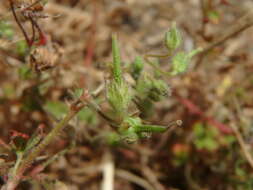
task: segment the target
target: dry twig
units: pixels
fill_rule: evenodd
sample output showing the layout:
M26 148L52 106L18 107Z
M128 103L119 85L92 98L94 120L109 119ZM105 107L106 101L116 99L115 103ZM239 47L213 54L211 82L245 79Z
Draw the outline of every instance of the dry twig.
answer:
M250 11L242 17L226 31L218 36L221 36L216 39L218 40L216 40L203 49L202 54L204 54L207 52L220 45L237 34L245 30L253 25L253 11Z
M253 158L250 152L249 153L249 148L248 146L243 139L243 138L240 132L235 124L232 124L231 127L232 128L238 142L241 148L241 150L246 159L253 170Z
M113 190L114 188L114 172L115 172L113 160L111 153L108 150L105 154L104 158L104 162L102 166L103 176L103 180L101 188L101 190Z
M253 25L253 11L251 11L249 12L243 16L225 32L218 35L216 36L220 36L214 42L208 45L203 49L197 62L195 66L195 68L199 67L203 61L202 61L207 52L208 52L217 46L221 45L229 39L233 37L241 32L245 30Z

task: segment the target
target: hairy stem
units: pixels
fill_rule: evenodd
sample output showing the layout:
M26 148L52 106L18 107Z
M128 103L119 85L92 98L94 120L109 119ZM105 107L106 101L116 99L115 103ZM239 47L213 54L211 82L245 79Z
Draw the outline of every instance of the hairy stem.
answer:
M14 175L15 176L11 176L7 183L5 187L2 188L2 190L14 190L18 184L22 177L24 173L32 164L35 160L45 149L49 144L56 140L56 138L59 134L69 122L84 106L84 104L82 104L82 106L77 107L79 108L70 109L69 113L58 123L44 139L38 146L34 148L28 156L21 162Z

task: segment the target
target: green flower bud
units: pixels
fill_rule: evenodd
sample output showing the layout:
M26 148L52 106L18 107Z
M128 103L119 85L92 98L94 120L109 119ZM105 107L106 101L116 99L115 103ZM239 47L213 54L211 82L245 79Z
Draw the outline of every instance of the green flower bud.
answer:
M129 87L126 82L123 81L119 83L115 81L112 81L109 85L107 94L108 100L109 103L112 109L115 113L115 114L117 118L115 119L119 121L122 120L127 114L129 105L131 101L132 95L131 95Z
M153 101L160 101L161 99L169 94L169 87L164 81L151 78L151 77L144 76L143 78L139 79L136 88L136 90L138 94L138 97L143 100L147 98L151 99Z
M168 50L173 51L177 49L181 44L182 43L182 39L181 35L176 26L176 23L173 23L171 28L170 30L166 32L165 37L165 44Z
M169 91L169 87L164 81L160 80L152 80L152 86L151 90L149 94L149 98L154 101L160 101L163 97L167 96Z
M134 63L130 66L132 66L131 69L131 73L132 77L136 80L138 80L139 77L142 71L144 66L143 63L142 58L139 56L138 55L135 59Z

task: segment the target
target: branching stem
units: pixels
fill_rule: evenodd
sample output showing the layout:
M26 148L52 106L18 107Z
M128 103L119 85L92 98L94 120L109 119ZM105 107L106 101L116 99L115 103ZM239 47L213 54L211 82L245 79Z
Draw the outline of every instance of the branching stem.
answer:
M10 178L7 183L2 189L3 190L14 190L22 178L24 173L32 164L35 160L46 148L49 144L56 140L56 139L59 134L74 116L83 108L85 104L82 104L82 105L71 108L68 114L59 122L43 140L38 146L34 148L30 154L25 158L22 161L15 169L15 173L12 173L15 175L10 176Z

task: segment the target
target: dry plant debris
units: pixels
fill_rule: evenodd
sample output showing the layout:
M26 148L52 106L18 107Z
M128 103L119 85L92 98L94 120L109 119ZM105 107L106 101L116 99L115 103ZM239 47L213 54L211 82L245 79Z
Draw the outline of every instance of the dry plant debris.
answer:
M86 109L76 119L72 119L56 140L56 144L48 147L45 153L34 161L35 166L26 171L37 176L27 182L21 182L17 189L78 189L105 190L125 188L123 190L152 189L160 190L173 189L230 189L253 189L252 160L252 133L253 104L252 97L253 45L252 12L253 4L251 0L176 0L49 0L43 9L37 5L38 14L30 13L22 16L18 11L17 16L27 34L25 38L12 15L9 3L5 0L0 5L0 166L1 187L7 180L8 168L14 164L16 157L12 146L20 139L30 137L38 126L39 141L52 129L66 111L66 105L71 105L78 110L85 102L72 102L68 92L75 86L80 86L93 92L85 97L85 101L104 95L110 86L108 73L112 55L111 46L111 34L117 33L123 64L123 71L130 71L129 66L136 57L148 54L164 54L167 48L163 46L164 34L175 21L183 39L181 50L189 52L196 47L204 47L204 52L193 59L186 73L173 78L163 76L164 80L170 84L172 95L151 107L146 108L146 112L142 114L146 124L155 123L161 125L166 125L180 119L184 122L182 127L175 127L172 131L154 135L150 138L134 144L114 147L103 141L105 133L112 131L105 118L100 117L93 111ZM165 71L170 67L171 57L156 59L161 70ZM48 42L46 46L34 48L29 58L24 39L31 44ZM104 97L92 102L93 110L99 104L103 110L109 109ZM42 80L38 80L26 67L27 61ZM129 74L124 77L128 83L134 85L133 78ZM148 66L147 71L153 71L154 67ZM236 108L235 98L240 109ZM23 164L31 165L29 160ZM133 114L140 115L132 109ZM22 8L18 5L14 10Z

